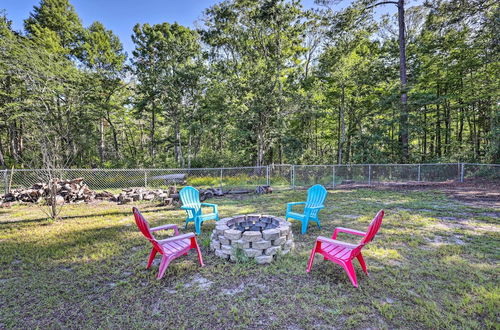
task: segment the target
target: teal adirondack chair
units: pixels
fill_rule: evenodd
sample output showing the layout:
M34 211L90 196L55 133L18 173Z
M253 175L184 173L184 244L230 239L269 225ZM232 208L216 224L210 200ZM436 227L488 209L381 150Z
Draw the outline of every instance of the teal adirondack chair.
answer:
M201 226L202 222L208 220L219 220L218 209L216 204L206 203L201 203L199 196L199 191L193 187L189 186L185 186L179 193L182 204L181 208L187 211L187 216L185 226L186 229L189 222L194 222L196 234L198 235L200 234ZM202 206L212 207L212 213L202 214Z
M321 185L317 184L309 188L308 191L307 202L293 202L287 204L286 221L289 218L301 221L302 225L301 233L304 234L306 233L309 221L313 221L317 223L317 225L321 230L320 221L318 217L319 212L324 206L324 202L326 198L327 192L325 188ZM303 213L292 212L292 207L296 205L304 205L304 209Z

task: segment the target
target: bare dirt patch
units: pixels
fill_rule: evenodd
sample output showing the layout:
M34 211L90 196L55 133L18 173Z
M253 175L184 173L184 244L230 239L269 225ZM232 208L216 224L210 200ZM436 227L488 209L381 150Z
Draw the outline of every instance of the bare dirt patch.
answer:
M370 185L362 184L336 185L336 189L345 189L368 188L378 190L403 191L417 191L438 190L443 192L447 195L468 205L477 207L500 208L500 181L472 180L467 180L462 183L457 181L435 182L419 182L393 183L383 183Z

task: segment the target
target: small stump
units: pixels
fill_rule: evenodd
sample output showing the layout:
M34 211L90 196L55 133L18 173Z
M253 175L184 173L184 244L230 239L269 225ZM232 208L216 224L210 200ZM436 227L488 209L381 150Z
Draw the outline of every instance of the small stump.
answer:
M287 254L294 248L293 235L290 223L279 217L267 215L250 214L225 218L218 221L212 234L210 248L218 256L227 260L234 261L238 261L238 255L250 258L254 258L257 263L262 264L267 264L272 262L276 258L278 254Z

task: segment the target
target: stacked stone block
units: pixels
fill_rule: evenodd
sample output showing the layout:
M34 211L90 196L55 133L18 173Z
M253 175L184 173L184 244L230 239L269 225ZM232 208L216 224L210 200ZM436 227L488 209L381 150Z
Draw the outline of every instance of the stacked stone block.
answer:
M211 236L211 241L210 248L217 256L227 260L236 261L236 255L238 250L249 258L254 258L257 263L262 264L267 264L272 262L279 254L283 255L288 253L294 248L293 235L291 228L291 224L282 218L269 215L259 215L251 214L249 215L230 217L219 220ZM236 224L249 222L258 223L263 219L268 222L272 222L277 228L264 229L260 231L247 230L241 231Z

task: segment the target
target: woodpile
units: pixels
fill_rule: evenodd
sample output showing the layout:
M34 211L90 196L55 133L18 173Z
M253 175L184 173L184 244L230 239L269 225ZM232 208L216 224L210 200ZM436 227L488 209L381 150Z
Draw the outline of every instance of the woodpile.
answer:
M225 192L221 189L217 188L209 188L207 189L199 189L200 197L200 201L202 202L206 200L215 196L224 196Z
M158 189L154 190L143 188L133 188L123 189L121 193L115 194L107 191L97 192L90 189L87 185L83 183L83 178L79 178L71 180L56 179L51 179L50 183L36 183L29 188L17 188L4 195L0 195L0 204L5 204L15 202L38 203L44 201L51 205L51 196L55 196L56 204L71 203L89 203L95 200L105 200L124 204L139 201L156 201L160 202L164 205L174 205L179 204L179 195L175 187L170 187L167 189ZM55 194L49 194L51 186Z
M252 193L252 190L236 190L232 189L225 191L219 188L210 188L206 189L199 189L200 195L200 201L202 202L206 200L215 196L236 195L244 194L248 194ZM272 190L268 185L267 187L272 191Z
M87 185L83 183L83 178L79 178L71 180L63 180L55 178L48 183L36 183L29 188L17 188L6 194L0 197L0 203L19 202L38 203L43 200L47 200L50 205L50 200L51 196L55 196L56 204L69 203L77 203L90 202L94 200L96 194ZM54 193L50 194L50 189L52 189Z
M80 178L69 180L63 180L55 178L48 183L36 183L29 188L17 188L4 195L0 195L0 204L4 204L16 202L37 203L44 201L51 205L51 196L55 196L55 200L57 204L70 203L89 203L95 200L105 200L121 204L125 204L140 201L156 201L166 206L171 205L180 206L179 194L176 187L172 186L167 189L149 189L140 187L123 189L120 193L116 194L107 191L97 192L90 189L87 185L83 183L84 178ZM229 190L225 191L219 188L210 188L206 189L199 189L201 201L217 196L247 194L252 193L252 190ZM269 186L259 186L255 191L256 194L263 194L272 193L272 188ZM51 186L54 193L50 193Z
M271 186L267 185L261 185L263 186L258 186L255 191L255 193L260 195L261 194L268 194L273 192Z
M164 190L160 189L152 190L144 188L133 188L123 189L121 193L116 195L106 192L101 193L107 195L102 197L102 199L108 199L112 201L118 202L120 204L125 204L130 203L136 201L159 201L163 205L179 205L179 195L175 187L170 187Z

